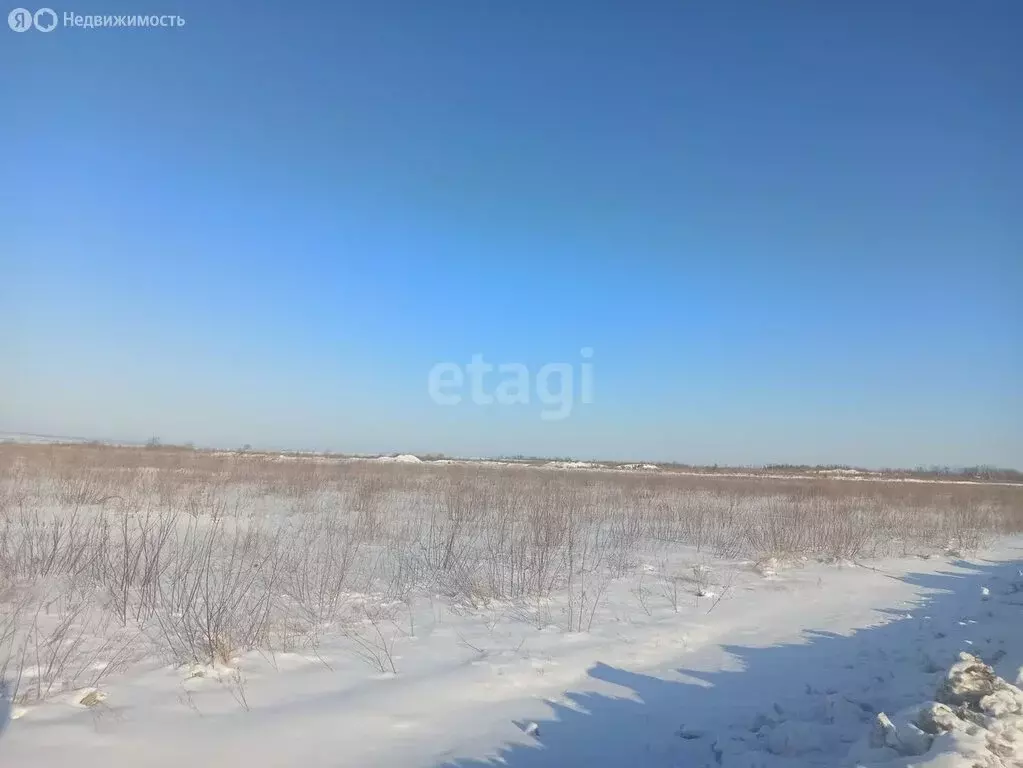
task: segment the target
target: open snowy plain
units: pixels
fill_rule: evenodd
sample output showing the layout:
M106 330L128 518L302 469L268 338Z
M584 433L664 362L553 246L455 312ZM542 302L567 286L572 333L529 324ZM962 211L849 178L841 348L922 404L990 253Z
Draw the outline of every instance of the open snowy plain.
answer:
M715 477L659 472L641 464L630 470L387 460L326 460L152 448L12 444L0 446L0 764L57 768L161 766L446 767L779 766L1023 766L1023 696L1016 687L1023 657L1023 488L1014 485L892 482L822 478Z

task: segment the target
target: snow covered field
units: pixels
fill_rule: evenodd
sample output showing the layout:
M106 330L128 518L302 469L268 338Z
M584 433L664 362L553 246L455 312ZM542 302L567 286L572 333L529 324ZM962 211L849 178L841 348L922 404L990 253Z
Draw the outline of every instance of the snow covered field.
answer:
M56 446L0 446L0 664L5 682L0 763L32 766L238 765L261 766L730 766L1014 766L1023 761L1015 682L1023 661L1023 495L1019 488L724 479L419 464L409 459L330 466L174 451ZM988 698L938 693L962 650L990 663L1006 684L967 669ZM934 708L921 728L919 712L942 695L959 713Z

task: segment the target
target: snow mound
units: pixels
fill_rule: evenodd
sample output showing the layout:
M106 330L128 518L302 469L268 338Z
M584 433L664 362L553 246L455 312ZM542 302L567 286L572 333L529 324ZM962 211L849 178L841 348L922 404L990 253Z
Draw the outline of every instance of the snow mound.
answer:
M997 676L992 668L975 656L964 652L950 668L933 701L904 710L892 718L882 712L877 714L872 730L851 752L850 757L857 768L1012 768L1023 765L1023 690Z
M377 458L376 461L383 462L397 463L414 464L418 464L423 463L421 459L414 455L408 454L403 454L395 456L382 456Z

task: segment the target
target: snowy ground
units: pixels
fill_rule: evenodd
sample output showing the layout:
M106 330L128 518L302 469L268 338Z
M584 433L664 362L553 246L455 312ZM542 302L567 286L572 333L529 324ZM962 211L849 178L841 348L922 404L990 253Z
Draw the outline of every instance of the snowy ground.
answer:
M649 578L662 565L641 562L632 574L611 584L588 632L569 633L549 620L556 606L536 604L532 611L499 603L469 613L439 599L419 598L387 637L397 674L376 672L339 640L326 641L311 653L244 654L226 667L180 667L153 663L107 679L95 696L79 690L14 713L0 740L0 764L43 768L157 766L411 766L459 768L507 765L513 768L645 766L753 768L857 765L856 756L886 765L1017 765L1021 762L938 761L898 757L892 750L867 749L878 712L895 714L930 701L960 650L975 653L1011 682L1023 663L1023 539L1009 537L969 562L948 557L883 559L863 565L805 562L775 569L716 561L700 579L705 597L685 593L677 604Z

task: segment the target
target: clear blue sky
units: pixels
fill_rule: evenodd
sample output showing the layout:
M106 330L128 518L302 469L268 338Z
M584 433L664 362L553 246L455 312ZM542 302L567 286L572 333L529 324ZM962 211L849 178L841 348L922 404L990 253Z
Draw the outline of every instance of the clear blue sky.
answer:
M0 169L1 430L333 450L562 455L733 463L794 462L894 465L989 463L1023 468L1023 5L1013 0L564 3L507 1L244 3L75 2L72 13L180 13L183 29L0 31L3 109ZM560 421L541 421L538 406L435 405L426 388L431 366L480 354L493 363L580 363L582 347L593 348L594 400Z

